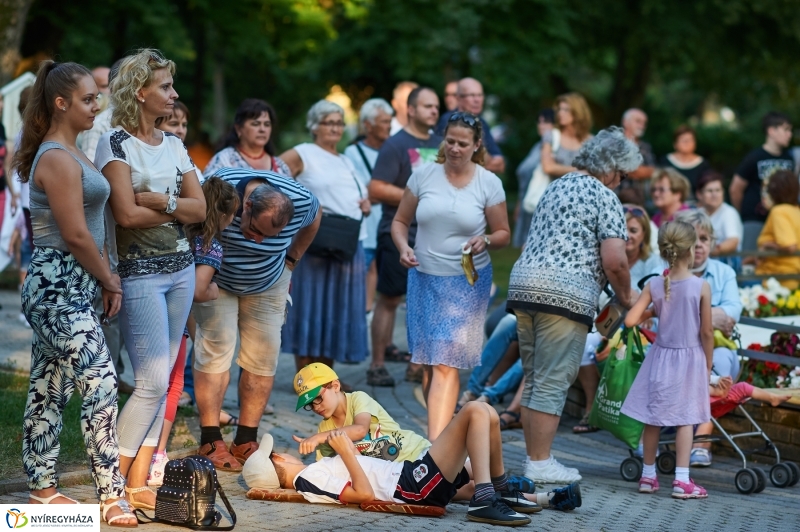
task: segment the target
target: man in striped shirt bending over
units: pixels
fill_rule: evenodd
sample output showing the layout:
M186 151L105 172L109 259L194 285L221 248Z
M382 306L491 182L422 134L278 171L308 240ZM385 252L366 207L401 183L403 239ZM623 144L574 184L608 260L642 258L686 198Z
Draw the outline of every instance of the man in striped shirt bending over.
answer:
M214 278L219 288L219 296L216 300L195 304L193 310L197 325L195 345L194 372L196 400L200 415L201 439L198 453L209 458L218 470L240 471L247 458L258 448L257 429L272 389L280 347L281 332L292 271L316 235L320 222L322 210L316 197L307 189L292 179L271 172L237 168L223 168L213 174L234 185L242 203L232 222L221 234L220 241L224 251L221 268ZM219 413L230 378L229 372L239 333L240 347L237 362L243 372L239 384L240 412L237 434L229 450L223 440L219 425Z

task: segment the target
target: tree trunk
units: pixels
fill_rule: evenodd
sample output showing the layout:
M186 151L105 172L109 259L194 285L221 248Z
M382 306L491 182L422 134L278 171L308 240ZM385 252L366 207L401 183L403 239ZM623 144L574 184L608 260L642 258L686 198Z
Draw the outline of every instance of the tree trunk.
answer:
M0 0L0 86L5 85L14 78L16 68L20 60L20 45L28 12L33 0Z

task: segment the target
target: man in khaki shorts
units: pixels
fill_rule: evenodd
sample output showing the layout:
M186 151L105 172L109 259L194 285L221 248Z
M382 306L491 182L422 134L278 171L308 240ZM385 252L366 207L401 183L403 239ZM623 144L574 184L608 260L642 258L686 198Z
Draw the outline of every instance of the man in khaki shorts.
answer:
M292 270L312 241L319 227L322 211L316 198L304 187L293 180L271 172L236 168L223 168L213 175L235 185L243 206L220 238L224 251L221 268L214 278L219 288L219 296L216 300L194 304L193 311L197 324L194 365L195 393L200 416L201 438L198 454L208 457L219 470L240 471L247 458L258 448L257 429L272 389L280 347L280 340ZM219 414L230 379L229 371L237 342L237 332L240 344L237 362L242 372L238 390L241 406L236 437L229 450L222 439L219 423Z

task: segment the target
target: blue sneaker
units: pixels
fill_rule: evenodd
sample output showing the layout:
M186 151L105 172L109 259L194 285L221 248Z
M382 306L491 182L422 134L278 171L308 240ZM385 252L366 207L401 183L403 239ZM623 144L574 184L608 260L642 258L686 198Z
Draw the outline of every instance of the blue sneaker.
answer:
M570 511L582 505L582 501L579 484L577 482L568 485L562 488L557 488L552 490L549 505L551 509L562 511Z
M527 493L531 494L535 493L535 485L534 481L526 477L522 476L509 476L508 481L508 489L512 491L519 491L523 493Z
M690 467L708 467L712 465L712 456L711 452L707 449L703 448L695 448L691 450L690 461Z

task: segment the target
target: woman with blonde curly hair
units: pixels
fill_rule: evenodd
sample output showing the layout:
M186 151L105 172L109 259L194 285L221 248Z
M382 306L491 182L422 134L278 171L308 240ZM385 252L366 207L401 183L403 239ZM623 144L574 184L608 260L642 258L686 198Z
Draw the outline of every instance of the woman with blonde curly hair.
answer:
M204 221L206 213L205 199L194 166L181 140L175 135L155 128L157 118L172 114L178 96L173 87L174 63L155 50L144 49L124 59L112 84L112 128L101 137L94 162L111 185L110 206L116 222L116 239L119 258L118 273L122 280L123 295L120 323L136 381L135 390L120 414L118 424L121 472L126 477L129 500L137 508L154 509L156 495L145 486L149 467L161 431L170 373L177 357L183 331L191 307L195 281L192 249L185 236L183 225Z
M556 100L556 127L542 138L541 158L542 170L553 178L558 178L570 172L575 171L572 162L584 142L591 137L590 131L592 124L591 112L587 103L583 96L574 92L560 95Z

